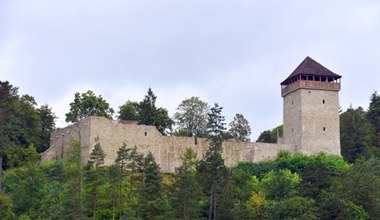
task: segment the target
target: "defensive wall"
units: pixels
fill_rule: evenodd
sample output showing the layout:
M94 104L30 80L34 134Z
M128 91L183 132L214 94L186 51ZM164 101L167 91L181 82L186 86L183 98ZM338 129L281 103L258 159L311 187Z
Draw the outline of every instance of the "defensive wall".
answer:
M129 149L136 146L138 151L146 156L150 151L154 156L156 161L160 166L161 172L168 173L174 172L176 167L181 165L180 157L184 154L187 148L192 148L197 154L198 159L201 159L209 146L208 140L199 137L196 145L193 137L185 137L163 136L154 126L140 125L132 123L126 123L122 121L114 121L102 117L90 116L74 124L58 130L51 134L50 148L42 154L42 161L46 161L66 157L70 149L70 141L74 139L79 140L81 144L82 158L83 162L87 162L94 147L95 143L95 138L99 137L99 141L106 155L104 164L109 165L114 163L119 148L125 143ZM291 153L296 153L295 147L291 145L285 145L280 142L275 144L252 142L242 142L227 140L223 142L223 151L222 155L225 161L225 165L229 167L236 166L240 161L251 162L257 162L275 159L280 150L285 150Z

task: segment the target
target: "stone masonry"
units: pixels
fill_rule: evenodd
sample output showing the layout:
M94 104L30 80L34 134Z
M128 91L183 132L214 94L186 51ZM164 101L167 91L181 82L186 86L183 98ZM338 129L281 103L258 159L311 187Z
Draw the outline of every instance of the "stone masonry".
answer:
M283 121L284 125L284 137L280 138L276 144L248 142L241 142L229 140L223 142L223 156L226 166L230 167L235 166L241 161L250 162L257 162L275 159L280 150L285 150L291 153L315 154L321 152L340 156L339 117L339 104L340 76L327 69L312 59L307 57L293 72L290 76L281 83L281 93L284 105ZM184 137L164 136L153 126L139 125L122 121L113 121L102 117L90 116L79 122L56 131L51 134L50 148L42 154L42 161L46 161L66 157L70 149L70 141L74 139L81 141L82 162L87 162L94 147L97 136L101 145L106 154L105 163L107 165L114 163L118 150L124 143L130 148L136 147L139 152L147 155L151 151L160 167L163 173L175 173L175 168L181 165L180 157L184 154L187 148L193 148L200 160L210 145L206 139L198 138L197 145L193 137Z

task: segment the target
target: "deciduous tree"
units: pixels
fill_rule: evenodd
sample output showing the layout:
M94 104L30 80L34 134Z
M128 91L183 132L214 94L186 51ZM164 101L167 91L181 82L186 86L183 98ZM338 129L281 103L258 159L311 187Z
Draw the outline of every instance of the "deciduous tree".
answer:
M250 141L251 129L251 128L248 121L242 114L238 113L237 113L234 118L234 119L229 125L230 127L229 132L234 140L241 141Z
M179 129L186 131L186 134L190 136L198 137L206 133L207 125L207 116L209 109L209 107L207 103L199 99L199 97L191 97L191 98L183 100L176 109L177 111L174 116L174 118Z
M78 93L80 92L75 93L74 97L74 101L70 103L70 111L66 115L66 122L76 122L81 120L89 116L102 116L111 119L114 111L106 101L100 96L96 96L94 92L90 90L86 91L88 92L82 93Z

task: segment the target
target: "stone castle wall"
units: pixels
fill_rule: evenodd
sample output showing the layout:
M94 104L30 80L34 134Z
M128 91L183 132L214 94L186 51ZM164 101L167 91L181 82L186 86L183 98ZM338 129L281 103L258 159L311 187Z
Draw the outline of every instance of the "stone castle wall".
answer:
M164 136L159 133L157 129L153 126L130 124L123 124L118 121L114 121L101 117L91 116L75 124L56 131L51 134L51 139L50 148L42 154L42 160L45 161L66 157L70 148L70 140L75 139L81 139L82 153L82 158L84 162L88 161L91 152L95 144L95 138L99 137L99 141L106 155L105 162L108 165L114 163L119 148L125 143L128 147L132 148L136 146L138 151L146 155L151 151L160 167L162 172L171 173L175 171L175 168L181 165L180 157L184 154L187 148L192 148L197 154L199 160L208 148L209 144L205 138L198 138L197 145L192 137L180 137ZM279 151L283 149L292 153L296 152L295 147L291 145L248 142L224 141L222 155L225 161L226 166L231 167L237 165L240 161L252 162L256 162L275 159Z

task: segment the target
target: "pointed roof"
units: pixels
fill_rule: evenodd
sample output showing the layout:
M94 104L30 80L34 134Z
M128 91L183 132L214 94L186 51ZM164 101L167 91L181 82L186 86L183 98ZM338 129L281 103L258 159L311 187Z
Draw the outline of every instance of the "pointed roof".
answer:
M341 77L341 76L337 74L336 74L309 57L306 57L293 72L289 75L287 79L284 80L281 84L281 85L286 84L288 80L299 75L311 75L328 77L332 77L336 79L342 78Z

